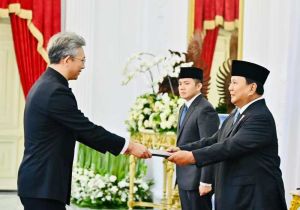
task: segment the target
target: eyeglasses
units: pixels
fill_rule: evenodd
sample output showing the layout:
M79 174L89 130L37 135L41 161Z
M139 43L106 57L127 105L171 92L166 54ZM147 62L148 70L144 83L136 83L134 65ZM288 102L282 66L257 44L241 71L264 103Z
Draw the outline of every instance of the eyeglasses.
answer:
M83 58L71 57L74 59L79 60L84 64L86 61L86 60L87 59Z

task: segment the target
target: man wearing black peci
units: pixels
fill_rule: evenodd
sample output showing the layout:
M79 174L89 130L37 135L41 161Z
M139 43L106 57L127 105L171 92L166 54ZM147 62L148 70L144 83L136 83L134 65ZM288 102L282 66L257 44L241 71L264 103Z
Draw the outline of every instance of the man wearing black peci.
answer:
M203 77L203 72L201 69L194 67L182 67L178 77L178 88L180 96L185 102L180 111L177 129L177 146L184 145L196 141L201 138L210 136L217 131L219 124L218 114L213 107L204 97L201 93ZM201 168L197 167L194 165L189 165L185 166L176 166L176 179L178 186L182 210L211 210L212 206L211 199L214 180L214 174L213 165L208 166Z
M215 196L215 200L216 210L264 210L268 209L277 210L287 210L285 199L284 188L280 166L280 159L278 155L278 142L275 123L272 115L267 106L263 96L264 90L263 86L268 76L269 72L266 68L253 63L239 60L234 60L232 64L232 73L231 82L229 89L231 96L231 101L237 107L229 117L225 121L220 129L212 136L208 138L203 138L197 142L170 149L168 150L174 154L167 159L179 165L195 164L200 167L216 163Z

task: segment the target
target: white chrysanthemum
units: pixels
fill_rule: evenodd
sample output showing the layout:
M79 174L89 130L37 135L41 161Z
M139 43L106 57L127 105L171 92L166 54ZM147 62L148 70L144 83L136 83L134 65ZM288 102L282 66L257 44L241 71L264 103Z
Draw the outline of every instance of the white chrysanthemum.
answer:
M143 190L147 191L149 188L148 184L146 182L143 182L142 181L141 186L143 189Z
M118 190L117 186L112 186L114 187L110 188L110 190L114 195Z
M143 109L143 113L147 115L150 115L151 113L151 109L147 107Z
M105 196L105 199L109 201L111 200L111 196L110 195L106 195L108 196Z
M97 198L101 198L103 196L103 192L101 191L99 191L96 196Z
M115 182L117 179L117 177L113 175L112 174L109 178L109 179L111 182Z
M119 182L118 183L119 188L123 188L127 186L127 183L123 180Z

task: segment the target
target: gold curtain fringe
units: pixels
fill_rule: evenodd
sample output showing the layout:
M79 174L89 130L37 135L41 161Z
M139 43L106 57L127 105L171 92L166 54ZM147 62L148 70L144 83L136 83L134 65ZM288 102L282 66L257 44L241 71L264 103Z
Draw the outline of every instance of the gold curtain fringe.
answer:
M31 20L27 20L27 25L29 29L32 34L38 41L37 46L37 50L42 57L46 62L48 64L49 64L49 60L48 55L46 51L43 46L44 41L43 36L43 35L39 30L32 22Z
M20 3L13 3L8 5L8 9L5 9L1 8L0 11L0 17L7 18L9 17L9 13L13 13L19 17L23 19L27 19L27 26L32 35L36 38L38 42L37 46L37 50L44 60L49 64L49 61L47 53L43 46L44 41L43 36L43 35L40 31L32 22L32 10L28 10L22 9Z
M224 21L224 18L221 16L215 16L215 20L205 20L203 26L203 30L211 30L217 27L218 26L223 26L225 30L230 31L232 31L238 28L239 26L239 20L237 19L233 21Z

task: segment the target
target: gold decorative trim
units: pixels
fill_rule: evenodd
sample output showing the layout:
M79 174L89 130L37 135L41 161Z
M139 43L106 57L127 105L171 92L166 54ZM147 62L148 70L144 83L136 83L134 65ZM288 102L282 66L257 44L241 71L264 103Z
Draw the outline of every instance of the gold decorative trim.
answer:
M244 26L243 28L244 24L243 25L244 21L244 0L240 0L239 3L239 18L238 35L238 53L237 57L238 59L242 59L243 57L243 36Z
M37 50L42 57L46 62L48 65L49 63L49 59L46 51L43 46L44 41L43 36L43 35L39 30L31 21L32 20L28 20L27 23L27 25L29 29L32 34L38 41L37 46Z
M32 10L30 10L22 9L20 3L13 3L8 5L8 9L5 9L1 8L0 11L0 18L2 17L7 18L9 17L9 13L13 13L23 19L27 19L27 26L32 35L36 38L38 42L37 46L37 50L44 60L49 64L49 61L48 56L46 51L43 47L44 39L43 40L43 35L40 31L32 22Z
M300 191L293 191L290 193L292 196L293 197L291 201L291 205L289 210L297 210L300 206Z
M239 27L239 20L229 21L224 21L224 18L221 16L215 16L215 19L213 20L205 20L203 24L203 30L211 30L215 28L220 25L224 27L224 29L228 31L232 31Z
M163 193L161 201L159 203L145 202L134 202L134 182L135 178L136 158L131 155L130 158L130 172L129 195L128 204L129 210L131 210L136 206L157 208L162 210L171 209L180 209L180 204L179 199L178 188L174 189L173 186L174 164L162 158L164 175L163 176L163 185L162 189ZM152 130L144 130L141 132L137 133L131 137L131 141L137 142L142 144L150 148L157 149L161 148L165 150L170 147L176 145L176 133L172 132L162 133L156 133Z
M194 23L195 7L195 0L189 0L188 11L188 24L187 39L187 43L188 43L194 32Z

